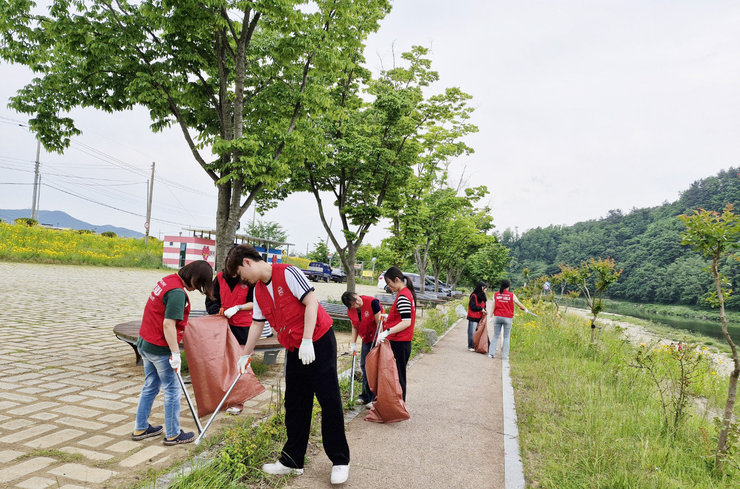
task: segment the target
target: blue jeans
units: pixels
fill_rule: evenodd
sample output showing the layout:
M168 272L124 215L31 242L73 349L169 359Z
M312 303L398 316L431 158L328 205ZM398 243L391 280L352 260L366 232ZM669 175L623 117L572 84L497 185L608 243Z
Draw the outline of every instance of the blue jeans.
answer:
M372 402L375 400L375 396L369 388L366 372L366 355L370 352L372 345L371 343L366 343L362 342L360 365L362 373L363 378L362 385L362 391L360 395L366 402Z
M475 321L469 320L468 329L467 334L468 332L468 348L475 348L474 342L473 341L473 337L474 333L477 328L479 322Z
M155 355L139 350L143 362L145 377L145 382L140 395L136 416L135 431L145 430L149 425L148 419L151 412L153 402L159 392L161 385L164 395L164 405L165 433L168 438L177 437L180 433L180 404L181 390L175 373L169 363L169 355Z
M513 322L513 318L494 316L493 324L494 338L491 342L489 348L489 355L495 356L499 338L502 328L504 333L501 358L508 361L509 353L509 343L511 330Z

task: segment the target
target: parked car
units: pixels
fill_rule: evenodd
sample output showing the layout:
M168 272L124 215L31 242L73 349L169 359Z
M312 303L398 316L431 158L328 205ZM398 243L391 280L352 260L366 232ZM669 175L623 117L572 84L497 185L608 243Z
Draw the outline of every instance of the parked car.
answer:
M331 267L327 264L320 262L310 262L307 270L303 270L309 280L314 281L320 281L329 282L332 278L332 271Z
M343 269L335 267L336 268L332 268L331 275L331 279L333 282L340 283L344 282L347 280L347 276Z

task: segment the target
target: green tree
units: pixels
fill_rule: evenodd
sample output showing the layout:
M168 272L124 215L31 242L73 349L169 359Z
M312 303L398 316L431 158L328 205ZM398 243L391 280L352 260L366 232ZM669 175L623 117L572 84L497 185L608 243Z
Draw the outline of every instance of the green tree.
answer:
M704 257L711 260L710 270L714 281L715 290L710 301L719 308L723 335L731 349L734 368L730 376L727 399L719 433L715 462L717 470L722 471L728 447L728 437L732 420L736 396L738 378L740 374L740 361L738 354L737 347L728 333L725 311L725 297L730 295L731 290L726 287L726 278L720 273L719 266L720 259L724 256L732 253L739 248L738 240L740 236L740 220L733 210L733 206L729 203L722 213L700 209L695 211L690 215L683 214L678 218L686 225L686 229L682 235L682 244L690 246Z
M310 260L329 264L328 263L329 261L329 249L327 245L324 241L320 241L314 244L314 248L307 256Z
M588 303L592 315L591 324L591 341L595 340L596 319L602 308L602 302L603 294L611 285L619 280L622 270L617 271L614 259L610 258L591 258L590 260L583 262L577 268L566 265L560 265L562 280L578 289Z
M482 280L488 284L492 290L500 281L506 277L506 269L510 263L509 253L509 249L501 245L496 238L482 247L471 255L466 262L465 267L465 274L469 279L471 283Z
M267 240L278 242L286 242L288 236L286 232L279 223L271 221L265 221L257 220L248 224L245 231L247 235Z
M265 210L284 197L293 167L282 155L285 150L303 144L298 124L310 113L314 118L328 108L328 93L344 67L362 51L362 42L388 10L387 1L314 0L307 9L303 0L231 0L162 2L155 0L80 1L54 0L46 15L37 14L34 2L23 0L0 0L0 57L9 62L25 64L38 76L11 99L11 108L32 115L29 124L47 150L61 152L69 145L71 136L81 133L68 113L77 107L116 112L143 105L149 112L154 132L173 125L180 128L193 157L218 188L216 261L220 263L235 234L240 217L256 201Z
M370 80L368 72L355 64L346 67L343 80L332 93L336 110L313 119L311 144L317 149L308 158L305 154L295 155L304 168L295 174L294 184L298 189L310 191L314 195L322 222L346 270L353 270L357 252L371 226L378 223L388 202L395 203L401 202L415 165L424 164L431 166L439 165L446 154L453 154L449 146L462 145L454 140L462 136L459 119L468 118L469 109L464 105L469 96L456 89L447 89L444 94L427 97L422 90L439 77L430 67L430 61L426 59L427 49L417 46L401 56L405 64L383 72L377 80ZM331 192L339 217L341 236L335 234L327 222L327 209L320 192ZM348 273L347 290L355 290L354 274ZM361 96L363 85L371 101L365 102Z

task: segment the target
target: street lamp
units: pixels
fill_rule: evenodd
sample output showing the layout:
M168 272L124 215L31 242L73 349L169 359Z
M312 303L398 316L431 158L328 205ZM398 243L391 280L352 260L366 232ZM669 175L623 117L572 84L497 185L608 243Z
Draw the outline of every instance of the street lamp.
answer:
M371 262L372 260L372 280L374 280L375 262L376 264L377 259L376 257L372 257Z

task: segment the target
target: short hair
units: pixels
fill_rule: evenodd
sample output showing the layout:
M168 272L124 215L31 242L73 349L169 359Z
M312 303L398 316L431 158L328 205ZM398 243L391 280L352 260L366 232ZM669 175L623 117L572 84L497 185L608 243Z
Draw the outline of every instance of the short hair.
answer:
M355 300L356 292L347 291L342 294L341 299L342 302L347 308L351 308L356 299Z
M257 251L253 246L246 244L241 244L231 249L227 255L225 262L224 271L231 276L236 276L238 269L243 263L244 257L256 261L264 261L260 252Z
M178 274L182 279L186 285L198 290L210 299L213 299L213 269L207 261L203 260L196 260L186 265L179 270Z

